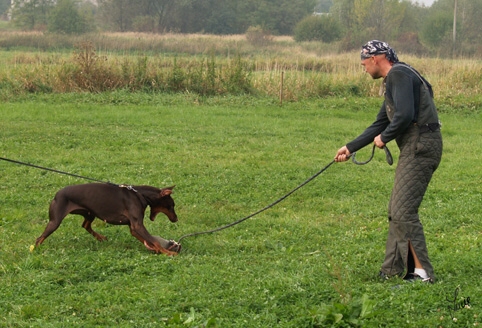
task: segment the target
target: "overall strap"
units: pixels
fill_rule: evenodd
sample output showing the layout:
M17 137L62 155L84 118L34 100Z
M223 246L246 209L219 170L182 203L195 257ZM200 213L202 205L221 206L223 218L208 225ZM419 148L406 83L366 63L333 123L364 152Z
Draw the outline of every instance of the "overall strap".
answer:
M436 108L433 102L433 92L431 84L427 80L421 76L422 75L408 64L399 62L399 63L394 64L394 67L401 67L405 68L409 70L418 77L422 84L420 90L420 94L419 105L414 114L414 122L420 125L431 123L435 123L439 121Z
M414 68L407 64L402 62L398 62L393 65L394 66L400 66L404 67L408 69L416 75L420 80L426 89L428 89L432 98L433 98L433 92L431 84L422 77L419 72L414 69Z

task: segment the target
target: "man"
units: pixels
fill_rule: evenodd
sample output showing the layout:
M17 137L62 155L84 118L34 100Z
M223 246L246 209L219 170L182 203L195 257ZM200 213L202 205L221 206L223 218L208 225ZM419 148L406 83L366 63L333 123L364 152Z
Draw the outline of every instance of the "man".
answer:
M382 148L394 138L400 150L400 154L388 210L389 228L385 257L379 276L385 279L396 275L411 280L434 281L433 268L429 259L422 225L419 219L418 210L433 173L440 163L442 152L442 139L437 111L433 101L433 92L431 86L415 69L399 61L395 52L387 43L373 39L362 47L361 56L361 65L374 79L383 78L385 88L384 95L385 99L375 121L359 136L338 150L334 160L338 162L346 161L354 152L373 142L377 147Z

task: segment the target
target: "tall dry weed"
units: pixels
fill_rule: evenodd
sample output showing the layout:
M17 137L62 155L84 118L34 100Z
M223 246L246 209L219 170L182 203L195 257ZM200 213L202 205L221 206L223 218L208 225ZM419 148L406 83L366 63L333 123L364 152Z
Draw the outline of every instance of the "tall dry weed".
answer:
M44 49L50 41L50 47L64 47L67 41L76 46L68 51L18 50L3 51L0 60L0 78L4 94L16 94L24 92L73 92L77 91L100 92L122 88L134 91L175 92L191 92L206 96L224 94L254 93L276 98L282 93L285 101L296 101L309 97L352 96L379 96L380 81L374 81L364 72L359 60L358 52L337 53L336 46L313 42L296 43L290 37L274 37L270 43L262 47L253 47L244 36L221 36L199 35L120 33L55 38L51 35L19 33L20 45L34 37L39 38L37 49ZM433 85L437 100L453 102L452 98L462 96L480 101L482 62L474 59L446 59L421 57L399 52L400 59L418 69ZM0 39L0 43L10 42L8 47L14 47L11 35Z

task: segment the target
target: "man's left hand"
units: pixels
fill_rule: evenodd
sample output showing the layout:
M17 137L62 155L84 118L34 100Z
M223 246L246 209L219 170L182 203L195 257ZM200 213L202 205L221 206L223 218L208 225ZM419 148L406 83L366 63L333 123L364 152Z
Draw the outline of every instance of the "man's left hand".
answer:
M379 135L375 137L374 140L375 145L379 148L382 148L386 145L385 144L381 139L381 135Z

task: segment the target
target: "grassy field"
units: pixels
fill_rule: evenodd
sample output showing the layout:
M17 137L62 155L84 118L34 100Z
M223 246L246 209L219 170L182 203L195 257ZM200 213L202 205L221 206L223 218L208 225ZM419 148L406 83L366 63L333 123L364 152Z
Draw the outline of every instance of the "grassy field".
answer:
M380 150L368 166L356 166L350 162L334 164L326 172L275 207L239 225L217 233L183 239L183 252L174 258L152 254L130 234L128 227L107 225L97 219L93 227L110 239L101 244L81 228L82 218L70 215L39 249L29 250L48 222L48 205L58 188L88 181L0 161L0 327L159 327L449 327L479 326L482 314L481 251L481 178L480 174L482 121L480 111L469 110L456 113L443 112L444 157L420 210L437 279L436 284L406 283L398 279L382 282L377 279L387 233L386 209L395 168L387 165ZM153 222L145 220L148 231L172 240L191 232L208 230L238 220L278 199L330 162L337 149L371 123L382 99L376 98L332 98L280 104L275 100L245 96L208 98L203 101L191 94L159 95L119 93L34 95L0 105L0 156L121 184L147 184L162 187L176 184L174 196L180 221L172 225L162 214ZM388 144L396 161L399 155L395 143ZM359 152L360 159L370 156L368 148ZM470 299L471 308L459 306Z

